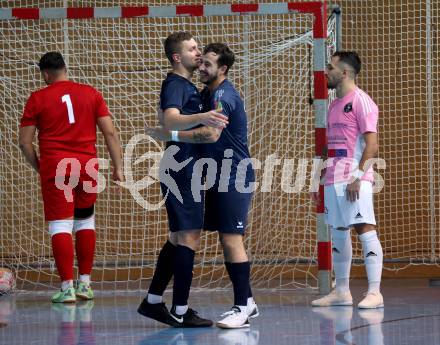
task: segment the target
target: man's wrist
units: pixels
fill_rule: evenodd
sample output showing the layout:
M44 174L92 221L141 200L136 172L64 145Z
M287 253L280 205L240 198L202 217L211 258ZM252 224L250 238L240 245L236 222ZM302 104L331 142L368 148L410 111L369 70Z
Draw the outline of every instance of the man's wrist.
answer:
M360 179L364 176L365 172L359 169L356 170L352 173L354 174L352 174L355 179L360 180L362 180Z
M204 114L200 113L198 114L197 115L197 121L198 125L204 124L203 123L203 117L202 115Z
M179 132L175 130L173 131L171 131L171 141L178 142L179 142L179 136L178 134Z

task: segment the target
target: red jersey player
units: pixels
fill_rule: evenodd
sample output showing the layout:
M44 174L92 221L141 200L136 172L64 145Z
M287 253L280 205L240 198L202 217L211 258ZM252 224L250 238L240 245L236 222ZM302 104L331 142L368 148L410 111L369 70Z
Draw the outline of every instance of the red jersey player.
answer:
M52 302L75 302L76 298L93 299L93 292L90 287L90 276L92 268L95 246L95 229L94 206L96 200L98 167L96 153L96 126L98 126L104 137L114 168L113 181L123 181L120 143L107 106L101 94L91 86L76 83L68 80L66 66L61 54L57 52L47 52L39 61L40 70L47 87L32 93L26 104L19 129L19 146L28 163L39 173L44 204L45 219L49 224L53 253L58 272L62 283L61 290L53 296ZM75 232L75 246L80 277L77 289L73 288L73 267L74 255L72 233ZM39 158L33 146L33 141L37 128L40 156Z

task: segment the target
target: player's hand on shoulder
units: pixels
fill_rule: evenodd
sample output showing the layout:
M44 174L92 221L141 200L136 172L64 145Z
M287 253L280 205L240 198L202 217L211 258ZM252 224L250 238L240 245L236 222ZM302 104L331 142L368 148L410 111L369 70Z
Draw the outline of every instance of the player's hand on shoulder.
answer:
M206 126L211 127L224 129L228 124L228 117L220 113L213 110L210 111L205 113L200 114L201 120L200 118L200 123Z
M171 139L171 131L164 128L165 127L160 126L152 127L146 126L145 129L145 133L153 138L153 139L161 141L170 141Z

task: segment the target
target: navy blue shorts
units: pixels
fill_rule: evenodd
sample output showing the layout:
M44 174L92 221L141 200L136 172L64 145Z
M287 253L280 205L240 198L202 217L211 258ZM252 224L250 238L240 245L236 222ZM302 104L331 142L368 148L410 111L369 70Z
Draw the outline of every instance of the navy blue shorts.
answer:
M236 191L232 192L222 192L207 190L205 196L205 207L204 224L203 229L210 231L217 231L221 233L235 233L243 235L247 225L248 213L251 203L252 197L252 193L240 193Z
M203 192L201 195L201 201L197 202L194 200L191 189L187 189L191 186L184 186L187 188L180 188L182 186L179 186L180 195L182 196L183 204L173 193L169 192L165 202L166 209L168 215L169 229L171 232L175 232L187 230L199 230L203 228L203 220L204 198ZM165 196L167 192L167 187L161 183L162 194Z

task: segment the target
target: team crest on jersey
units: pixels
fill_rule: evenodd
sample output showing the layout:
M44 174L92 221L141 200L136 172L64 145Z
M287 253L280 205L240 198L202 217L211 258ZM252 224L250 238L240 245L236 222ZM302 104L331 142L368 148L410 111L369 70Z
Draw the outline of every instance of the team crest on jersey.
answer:
M215 111L221 113L223 111L223 107L221 101L214 101L214 107Z
M223 106L220 100L224 93L224 90L222 89L220 89L216 91L214 97L214 107L215 111L219 112L219 113L223 111Z
M352 103L350 102L351 103L347 103L344 107L344 112L347 113L352 111L353 109Z

